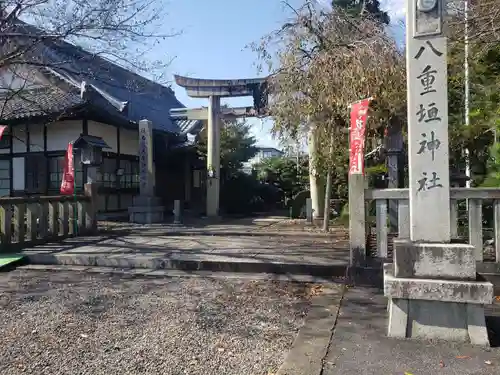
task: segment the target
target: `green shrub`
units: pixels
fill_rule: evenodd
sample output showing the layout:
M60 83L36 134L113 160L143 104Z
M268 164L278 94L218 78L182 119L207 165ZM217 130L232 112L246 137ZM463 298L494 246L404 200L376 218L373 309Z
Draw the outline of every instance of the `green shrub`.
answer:
M306 204L306 200L311 197L310 196L310 192L309 190L305 190L300 192L293 198L291 205L291 217L294 218L299 218L301 214L302 210Z
M243 173L235 173L232 177L225 181L221 187L220 202L221 209L224 213L232 215L249 215L256 212L270 211L276 209L280 200L280 195L278 189L272 185L260 183L254 176Z

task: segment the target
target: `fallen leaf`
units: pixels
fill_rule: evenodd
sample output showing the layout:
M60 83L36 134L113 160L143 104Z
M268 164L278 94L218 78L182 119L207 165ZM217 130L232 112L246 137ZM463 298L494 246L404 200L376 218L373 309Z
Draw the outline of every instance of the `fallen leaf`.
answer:
M413 374L409 372L405 372L404 375L413 375Z
M443 361L441 359L439 363L440 368L446 367L445 366L445 365Z
M495 300L498 301L500 301L500 296L495 296Z
M456 356L457 359L469 359L472 357L465 355L461 355L463 356Z

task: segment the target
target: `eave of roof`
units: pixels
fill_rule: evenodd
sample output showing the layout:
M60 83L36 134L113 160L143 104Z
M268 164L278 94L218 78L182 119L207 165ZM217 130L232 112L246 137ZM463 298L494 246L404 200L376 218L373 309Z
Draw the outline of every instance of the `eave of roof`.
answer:
M37 47L31 56L51 68L43 73L55 76L78 89L84 82L126 117L130 122L137 123L141 120L146 118L152 121L155 130L171 133L180 133L181 129L177 125L169 116L169 109L184 106L178 101L172 89L154 82L132 72L112 62L69 43L61 40L51 40L47 39ZM42 30L18 20L15 26L20 32L41 33Z
M26 118L57 114L62 114L85 105L85 101L78 95L73 92L67 92L57 87L47 87L25 90L21 90L17 92L4 94L0 96L0 100L2 103L2 112L0 115L1 120L14 120Z

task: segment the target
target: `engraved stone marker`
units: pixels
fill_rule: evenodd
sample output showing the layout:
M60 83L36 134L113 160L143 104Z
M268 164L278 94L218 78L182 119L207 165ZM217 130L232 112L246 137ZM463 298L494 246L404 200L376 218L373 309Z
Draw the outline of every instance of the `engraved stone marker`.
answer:
M410 237L411 241L450 242L450 214L448 136L447 79L447 61L446 38L441 35L441 0L432 6L433 0L423 1L410 0L408 9L407 38L407 76L408 98L409 183L410 187Z

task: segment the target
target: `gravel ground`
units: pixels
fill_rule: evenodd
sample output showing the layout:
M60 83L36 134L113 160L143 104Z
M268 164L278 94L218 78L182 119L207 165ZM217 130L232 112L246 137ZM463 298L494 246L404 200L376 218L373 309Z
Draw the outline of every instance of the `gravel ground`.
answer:
M17 271L0 274L0 374L51 374L107 374L205 374L273 374L282 363L308 310L310 298L315 289L307 285L282 282L201 279L197 278L174 279L128 278L70 272Z

